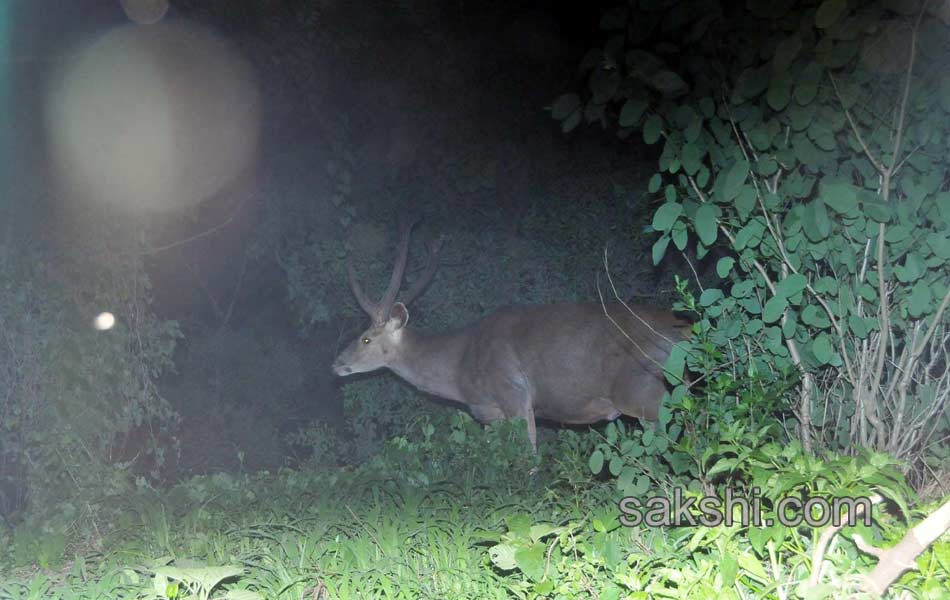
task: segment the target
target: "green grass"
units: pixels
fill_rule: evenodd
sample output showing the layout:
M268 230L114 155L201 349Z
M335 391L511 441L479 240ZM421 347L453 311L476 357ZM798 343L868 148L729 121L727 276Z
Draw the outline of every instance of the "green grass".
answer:
M276 474L200 476L164 492L147 490L100 508L99 515L110 514L110 522L98 521L89 529L100 534L66 550L69 559L59 569L11 568L0 578L0 599L55 598L147 598L174 597L176 580L179 597L236 597L235 590L253 591L265 598L343 598L507 598L524 584L493 565L488 551L513 514L542 523L584 522L590 510L611 505L609 485L597 484L584 491L582 504L574 494L562 494L527 472L513 473L509 485L482 486L472 482L438 484L422 487L352 472L310 472L286 470ZM600 494L599 506L586 506Z
M740 527L625 528L618 523L617 482L591 476L583 456L550 446L537 472L532 471L533 459L489 467L487 459L438 483L422 485L409 462L353 469L285 470L275 473L198 476L161 492L150 488L88 504L85 511L55 535L21 525L13 536L0 532L0 599L209 599L406 599L597 598L601 600L799 598L808 592L799 586L811 572L811 547L819 531L806 528L788 530L781 541L750 541L753 531ZM823 587L807 598L832 598L853 590L875 561L855 551L845 534L826 562ZM910 571L892 591L912 591L920 598L942 598L950 589L946 558L950 553L950 542L942 541L921 557L921 571ZM892 545L906 531L906 522L882 514L874 529L861 530L879 545ZM847 465L833 464L835 471L847 471ZM667 494L658 488L647 495Z

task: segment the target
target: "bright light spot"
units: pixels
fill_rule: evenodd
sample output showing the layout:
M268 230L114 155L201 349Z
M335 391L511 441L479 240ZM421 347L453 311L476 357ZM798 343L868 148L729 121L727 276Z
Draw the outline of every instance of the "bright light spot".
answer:
M166 211L192 205L215 195L251 167L257 152L259 95L248 64L228 44L204 30L188 24L165 22L147 27L128 25L112 30L79 50L50 81L46 123L60 190L71 199L106 203L141 212Z
M110 312L103 312L96 316L93 322L94 328L100 331L110 330L115 324L115 316Z

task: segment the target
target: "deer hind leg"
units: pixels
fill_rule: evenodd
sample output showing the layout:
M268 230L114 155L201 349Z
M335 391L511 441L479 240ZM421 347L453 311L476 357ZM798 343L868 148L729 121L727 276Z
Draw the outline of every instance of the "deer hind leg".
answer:
M533 404L529 395L525 401L524 417L527 423L527 431L530 444L533 453L537 455L537 438L536 425Z
M496 381L491 385L481 386L475 397L491 399L492 403L487 405L470 406L473 416L482 423L487 423L501 419L525 418L527 425L528 437L532 451L537 453L537 438L535 418L533 403L533 395L525 382L512 378L506 378L501 381Z

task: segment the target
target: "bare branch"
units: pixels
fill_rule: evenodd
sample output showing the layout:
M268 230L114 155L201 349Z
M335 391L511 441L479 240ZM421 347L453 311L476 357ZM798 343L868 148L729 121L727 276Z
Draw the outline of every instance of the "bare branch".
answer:
M232 213L222 222L204 231L189 237L144 251L141 255L146 256L152 255L181 245L183 245L213 234L229 225L235 218L239 214L244 203L243 197L238 203Z

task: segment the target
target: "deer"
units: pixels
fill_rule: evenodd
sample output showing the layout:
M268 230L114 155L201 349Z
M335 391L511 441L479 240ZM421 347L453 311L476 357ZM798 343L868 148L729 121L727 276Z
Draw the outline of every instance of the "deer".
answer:
M437 270L443 237L428 242L428 263L408 291L397 301L406 268L413 220L400 219L396 256L388 286L378 302L371 301L361 287L350 256L347 261L348 284L360 308L371 318L371 325L339 353L332 365L333 372L340 377L386 368L425 393L465 406L475 419L484 425L503 419L525 418L531 451L537 453L536 418L568 425L585 425L614 420L622 415L655 421L666 386L662 366L676 341L682 339L686 324L669 311L645 305L578 303L515 306L499 309L454 332L428 333L409 326L408 305L425 290Z

